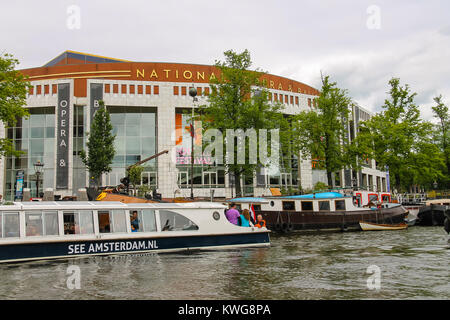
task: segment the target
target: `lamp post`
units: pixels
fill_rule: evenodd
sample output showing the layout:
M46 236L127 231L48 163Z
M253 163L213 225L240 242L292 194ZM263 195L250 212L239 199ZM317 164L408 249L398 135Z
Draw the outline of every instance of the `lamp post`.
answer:
M194 119L193 121L195 103L197 100L196 95L197 97L197 89L193 86L189 88L189 94L193 99L193 105L192 112L190 129L191 141L191 193L190 198L194 200L193 187L194 179L193 175L194 169L194 131Z
M39 188L40 176L43 170L43 166L45 165L38 160L35 164L34 162L34 168L36 176L36 188L37 198L39 198Z
M434 189L437 189L438 186L438 182L437 184L436 179L433 184Z

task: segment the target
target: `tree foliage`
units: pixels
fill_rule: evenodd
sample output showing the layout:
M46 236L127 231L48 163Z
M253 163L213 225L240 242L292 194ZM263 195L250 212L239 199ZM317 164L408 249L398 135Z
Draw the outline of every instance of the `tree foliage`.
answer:
M141 181L141 177L144 170L144 167L137 165L133 166L131 166L128 170L127 175L132 185L133 183L134 193L136 196L137 192L136 194L137 185L139 185Z
M26 104L26 97L27 91L30 85L25 76L15 69L19 61L9 54L3 54L0 58L0 120L2 121L6 128L14 126L18 118L29 116L28 110L22 107ZM5 138L0 138L0 155L9 155L20 156L21 152L15 150L13 142L9 139Z
M369 156L377 161L378 165L388 166L392 183L398 191L407 189L409 185L420 184L429 184L441 174L442 158L439 153L431 138L432 128L431 124L421 119L419 109L414 100L416 93L411 92L408 84L401 86L399 78L392 78L389 82L390 87L389 96L382 107L383 111L375 115L368 120L360 123L360 131L356 139L359 146L368 149Z
M349 107L352 103L345 90L338 88L336 82L330 82L329 76L322 77L322 86L320 94L316 101L316 108L312 110L304 111L294 117L293 125L295 133L294 140L295 150L299 150L304 157L309 157L323 161L324 167L327 173L328 185L332 186L332 173L350 164L353 158L349 157L350 152L348 140L347 127L349 112Z
M450 123L450 119L449 110L442 100L442 94L432 99L435 101L436 105L432 107L433 112L434 116L438 120L438 124L435 126L434 139L435 142L443 156L445 163L445 167L443 171L442 185L446 188L450 188Z
M247 49L238 54L232 50L224 51L225 61L216 61L215 65L221 72L216 78L211 80L211 92L208 105L199 106L200 119L204 130L217 129L223 134L224 141L227 141L226 129L245 130L250 128L257 129L280 129L280 136L283 135L282 128L288 127L287 121L280 111L280 104L269 103L267 90L262 85L260 78L264 73L257 70L249 70L252 64L250 54ZM245 148L245 164L231 163L224 162L227 173L234 175L236 194L241 195L240 176L252 176L257 168L263 166L259 159L257 164L251 164L248 160L250 155L249 148ZM237 159L237 144L235 144L233 158ZM288 140L284 135L280 140Z
M114 143L115 137L112 133L113 128L110 120L110 116L105 106L103 101L99 101L100 106L94 116L91 126L91 130L88 134L87 151L82 150L80 155L83 162L89 171L92 180L95 186L99 186L101 174L112 171L111 165L115 154Z

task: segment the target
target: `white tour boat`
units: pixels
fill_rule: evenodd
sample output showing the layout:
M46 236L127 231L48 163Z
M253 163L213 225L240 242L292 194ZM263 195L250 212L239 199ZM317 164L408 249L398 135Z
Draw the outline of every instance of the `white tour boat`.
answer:
M44 259L63 258L96 255L153 252L164 252L203 249L229 248L247 246L270 246L269 232L268 228L242 227L231 224L223 213L227 206L217 203L202 202L190 203L128 203L99 201L87 202L60 201L58 202L16 202L9 205L0 205L0 262L11 262Z

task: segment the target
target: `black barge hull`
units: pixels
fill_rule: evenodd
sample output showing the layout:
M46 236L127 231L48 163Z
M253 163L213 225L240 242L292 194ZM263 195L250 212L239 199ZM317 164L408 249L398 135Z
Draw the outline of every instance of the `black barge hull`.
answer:
M357 230L361 230L359 221L369 222L381 224L394 224L403 223L409 212L401 206L390 208L386 208L374 210L368 209L369 210L351 212L347 211L324 212L280 211L257 211L256 214L261 214L266 221L267 227L271 230L278 232L286 232L306 230L340 230L344 231Z
M446 211L450 210L450 206L440 205L430 205L421 207L417 216L418 218L415 225L424 226L444 226L444 223Z

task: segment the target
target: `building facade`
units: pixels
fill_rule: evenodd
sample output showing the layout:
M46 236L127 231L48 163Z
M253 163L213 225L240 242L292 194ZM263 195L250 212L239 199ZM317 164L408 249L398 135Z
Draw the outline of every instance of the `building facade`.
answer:
M39 190L52 189L57 196L76 195L77 190L89 186L89 175L80 158L80 152L85 147L91 122L101 99L110 113L114 132L116 153L110 173L102 175L103 186L116 186L125 175L126 167L164 150L170 152L143 164L142 184L157 190L165 198L190 196L191 177L193 178L195 196L209 197L213 191L215 197L234 197L234 180L226 174L224 166L212 165L206 161L195 161L193 176L190 170L190 115L194 107L207 103L210 90L209 82L220 73L214 66L173 63L135 62L70 51L66 51L43 66L21 70L29 79L31 86L27 98L27 107L30 113L30 118L20 119L14 128L0 128L0 133L14 141L16 149L25 152L21 157L3 157L0 166L3 173L0 183L0 192L5 199L12 200L18 195L18 177L23 175L23 187L31 189L32 196L36 196L36 178L34 164L39 161L43 164L43 173L39 181ZM257 196L270 194L269 187L297 188L300 182L303 189L312 188L317 181L326 181L310 160L298 161L292 158L290 170L269 173L264 167L252 177L243 177L242 184L246 193ZM269 100L283 103L285 114L294 114L313 108L315 99L319 94L317 89L297 81L266 73L263 78L269 93ZM367 166L367 170L359 173L357 180L382 189L382 178L386 179L386 173ZM339 184L347 186L349 170L343 170L340 174ZM194 103L189 94L189 87L196 87L198 101ZM360 118L359 114L354 120L356 124ZM350 172L351 179L358 174Z

